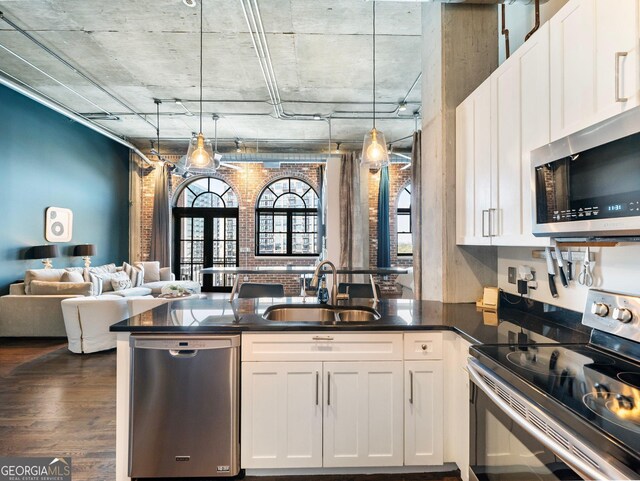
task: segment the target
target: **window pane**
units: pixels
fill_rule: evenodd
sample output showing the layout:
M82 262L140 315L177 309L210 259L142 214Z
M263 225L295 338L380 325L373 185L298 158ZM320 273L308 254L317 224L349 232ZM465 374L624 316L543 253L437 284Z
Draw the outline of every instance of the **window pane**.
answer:
M237 197L233 191L232 190L228 190L226 194L225 193L222 197L226 205L226 207L238 207L238 201Z
M274 230L274 232L282 233L286 233L287 231L287 218L286 214L277 214L273 216Z
M397 232L411 232L410 221L410 215L408 214L398 213L397 218Z
M279 196L286 192L289 192L289 179L282 179L277 181L276 181L269 186L271 190L277 196Z
M297 254L312 254L317 252L316 243L317 234L306 233L304 234L292 234L292 241L293 242L292 249L292 253Z
M287 246L286 245L286 234L261 234L259 237L259 253L264 254L285 254Z
M318 197L316 193L312 190L310 190L303 198L307 208L317 208L318 206Z
M273 216L269 214L261 214L259 220L259 232L273 232Z
M305 208L305 204L301 197L297 195L293 194L284 194L275 201L274 208L287 208L289 209L294 208Z
M224 261L224 241L214 241L212 245L212 250L213 262L216 263L220 263Z
M259 207L263 207L272 208L275 201L276 197L269 189L266 189L263 193L260 199L259 203Z
M412 238L411 234L398 234L398 254L412 254Z
M411 207L411 203L410 186L407 187L401 191L398 197L398 208L409 208Z
M226 239L229 240L234 240L236 239L237 229L237 219L230 218L226 218Z
M293 214L292 217L292 232L305 232L306 230L305 214Z
M223 240L225 237L225 218L213 218L212 235L212 240Z

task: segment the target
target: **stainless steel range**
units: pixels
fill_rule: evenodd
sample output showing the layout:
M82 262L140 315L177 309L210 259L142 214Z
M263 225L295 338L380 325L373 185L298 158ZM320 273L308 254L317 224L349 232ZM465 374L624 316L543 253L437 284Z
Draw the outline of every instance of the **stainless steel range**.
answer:
M472 348L469 369L472 383L470 405L471 409L470 478L477 481L538 480L640 480L640 336L640 297L590 290L582 323L593 328L589 344L518 344L477 346Z

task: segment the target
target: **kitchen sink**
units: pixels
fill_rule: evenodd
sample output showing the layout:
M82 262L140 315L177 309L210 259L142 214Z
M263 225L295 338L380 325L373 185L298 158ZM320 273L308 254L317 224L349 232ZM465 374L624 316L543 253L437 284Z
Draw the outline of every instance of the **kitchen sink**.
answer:
M340 309L336 311L337 322L367 322L379 320L381 316L375 311L371 309L357 308L358 309L351 308L346 309Z
M266 309L263 318L270 321L279 322L293 322L342 323L367 322L379 320L381 316L374 310L366 307L322 307L315 305L275 305Z

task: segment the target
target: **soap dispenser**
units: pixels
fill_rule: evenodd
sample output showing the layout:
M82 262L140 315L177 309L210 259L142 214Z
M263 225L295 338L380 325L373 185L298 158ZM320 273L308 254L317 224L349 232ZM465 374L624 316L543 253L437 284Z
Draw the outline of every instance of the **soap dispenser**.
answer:
M329 293L327 288L326 279L324 275L323 275L321 279L320 288L319 286L318 293L318 302L322 304L327 304L329 299Z

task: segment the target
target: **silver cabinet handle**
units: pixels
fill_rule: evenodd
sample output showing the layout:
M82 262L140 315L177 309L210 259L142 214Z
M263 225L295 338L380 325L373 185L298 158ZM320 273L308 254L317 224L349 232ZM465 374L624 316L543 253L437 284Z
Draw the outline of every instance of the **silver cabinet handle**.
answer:
M414 389L413 382L414 384L413 378L414 380L413 371L409 370L410 382L409 380L410 386L410 390L409 403L412 404L413 404L414 393Z
M615 55L615 101L619 103L623 103L628 101L628 97L621 97L620 92L621 91L620 84L620 61L621 57L627 57L628 52L616 52Z
M497 213L497 209L495 208L490 208L489 211L489 237L497 236L497 232L494 231L494 227L498 224L497 220L494 224L494 217Z
M331 375L329 371L327 374L328 381L327 386L327 406L330 406L331 393L330 389L331 383Z
M315 401L315 405L318 406L319 404L319 373L320 372L316 371L316 386Z
M331 341L335 339L331 336L314 336L312 339L312 340L317 341Z
M485 220L485 212L488 216L489 212L489 210L487 209L483 209L482 212L482 237L490 237L490 232L489 230L489 234L485 234L486 229L485 228L486 225Z

